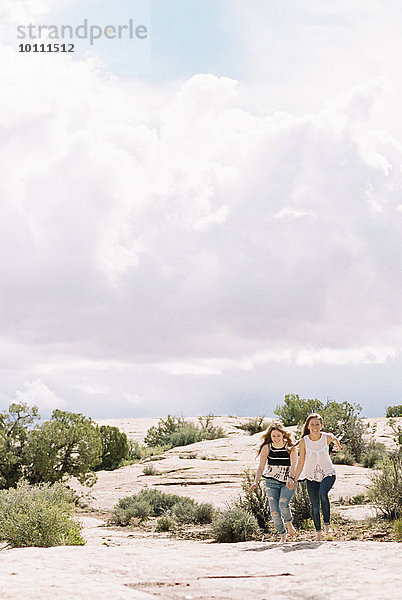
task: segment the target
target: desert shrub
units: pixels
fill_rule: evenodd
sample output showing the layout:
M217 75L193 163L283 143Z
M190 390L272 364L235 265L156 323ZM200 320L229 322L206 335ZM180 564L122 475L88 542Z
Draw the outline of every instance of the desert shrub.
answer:
M254 480L254 473L248 469L242 473L242 489L245 493L239 500L237 504L240 508L246 511L250 514L254 516L261 530L267 532L271 530L270 512L268 498L267 499L265 481L259 483L256 489L249 493L248 490L253 482Z
M354 457L346 445L344 445L342 450L335 453L331 455L332 462L335 464L352 465L356 462L355 461Z
M233 507L218 514L212 523L213 535L216 542L240 542L250 540L259 536L260 530L256 518L247 511L239 507Z
M394 535L397 542L402 542L402 518L401 518L394 521L393 526Z
M387 408L386 417L402 417L402 405L397 405L393 406L390 406Z
M174 529L176 524L175 520L169 516L164 515L158 518L156 525L156 531L159 532L163 532L170 531Z
M265 415L261 415L263 416L248 419L246 422L236 427L248 432L251 435L264 431L268 427L268 423L265 419Z
M152 507L146 499L140 497L140 495L134 495L120 499L113 510L110 521L114 524L125 526L129 525L132 519L136 519L143 521L149 518L153 514Z
M4 490L0 492L0 539L13 547L25 547L30 546L47 547L61 545L82 545L86 543L81 536L82 525L71 517L72 500L71 492L59 483L52 485L46 484L31 487L26 482L18 484L16 489Z
M368 500L367 496L364 494L358 494L349 498L348 497L347 503L350 505L359 505L366 504Z
M369 489L369 496L373 504L378 508L385 518L392 519L397 519L402 517L402 453L399 449L383 458L380 472L371 474L372 485Z
M305 522L311 517L311 506L307 490L307 485L305 481L300 481L297 485L295 493L291 501L291 508L293 519L294 526L303 528L305 526Z
M380 464L385 455L386 450L384 444L371 440L368 444L363 454L362 459L363 466L367 468L372 468Z
M127 458L129 454L129 447L127 435L116 427L103 425L98 428L101 440L102 448L101 463L95 468L98 470L113 470L120 466L123 460Z
M283 406L277 406L274 412L286 426L298 425L305 421L308 415L314 412L321 412L324 405L319 399L302 399L296 394L287 394L285 397Z
M177 502L172 509L172 515L178 523L185 523L187 524L195 522L195 502L190 499L183 498L181 502ZM187 499L189 501L183 501Z
M194 523L204 524L211 523L215 514L215 510L212 504L208 503L196 503L194 507Z
M178 429L171 434L169 440L169 444L173 447L184 446L198 442L204 440L202 430L192 423L186 423L184 422Z
M112 511L111 523L127 526L133 518L144 520L149 517L169 516L177 522L184 523L204 523L211 522L214 511L212 505L205 503L199 504L192 499L187 497L183 497L173 494L167 494L154 489L145 489L138 494L120 499Z
M155 468L154 465L145 465L143 469L143 474L147 476L157 475L158 473Z
M208 439L216 439L225 436L223 429L212 425L212 415L198 418L198 426L181 418L169 415L166 419L160 419L157 425L152 427L148 430L144 441L149 447L162 446L169 448L186 445Z
M184 502L195 502L188 498L184 498L180 496L173 494L168 494L155 489L146 489L141 491L137 496L149 503L151 507L152 512L152 516L159 516L171 510L175 504L178 504Z

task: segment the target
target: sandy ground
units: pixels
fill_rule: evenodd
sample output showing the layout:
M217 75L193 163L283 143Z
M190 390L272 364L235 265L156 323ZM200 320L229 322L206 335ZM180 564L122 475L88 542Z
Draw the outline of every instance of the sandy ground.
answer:
M106 527L104 521L90 514L82 516L87 545L83 547L32 548L0 550L0 599L27 600L114 599L149 599L153 598L193 600L293 599L318 600L387 599L402 589L401 560L401 545L393 542L289 542L283 547L271 542L250 542L238 544L218 544L202 541L175 539L166 534L132 531ZM255 451L260 435L250 436L235 427L245 419L220 417L229 437L174 449L152 462L158 474L146 477L143 472L144 464L136 464L111 472L100 472L98 482L90 491L88 500L93 508L109 512L119 498L135 493L146 487L155 487L164 491L190 496L199 501L211 502L220 508L238 496L241 490L241 472L246 468L256 469ZM369 471L362 468L337 465L337 483L332 493L332 499L363 493L369 484ZM156 423L157 419L102 420L107 424L120 426L132 439L142 440L149 426ZM377 422L376 438L392 446L392 436L384 419L369 419ZM370 506L343 507L344 516L360 519L374 512Z
M95 518L86 523L85 534L88 540L87 546L78 548L64 547L44 549L31 548L2 551L0 555L0 598L17 600L61 600L88 599L105 600L161 598L165 600L242 600L246 599L305 600L361 600L387 600L402 588L401 559L401 545L396 543L376 542L292 542L282 546L276 543L250 542L234 544L221 544L173 539L160 535L139 537L100 527Z

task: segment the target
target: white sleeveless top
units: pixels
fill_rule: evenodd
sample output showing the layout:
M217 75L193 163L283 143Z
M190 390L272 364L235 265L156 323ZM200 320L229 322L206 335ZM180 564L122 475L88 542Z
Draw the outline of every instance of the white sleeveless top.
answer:
M302 439L305 441L306 455L305 463L299 479L305 479L320 482L327 476L335 475L335 469L329 454L329 449L327 441L328 434L321 432L321 438L316 441L312 441L307 434Z

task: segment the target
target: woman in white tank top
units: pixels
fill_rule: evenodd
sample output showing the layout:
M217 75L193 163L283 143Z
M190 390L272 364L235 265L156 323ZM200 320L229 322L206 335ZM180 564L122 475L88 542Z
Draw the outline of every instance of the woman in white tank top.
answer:
M317 413L312 413L307 419L303 427L300 443L299 459L294 477L294 486L299 478L307 481L307 488L311 505L311 513L316 531L316 539L321 541L322 537L320 507L323 514L324 530L326 534L331 532L330 525L330 507L328 493L334 484L336 476L334 467L329 454L329 443L334 443L334 450L341 450L341 446L334 434L322 432L323 422L322 417Z

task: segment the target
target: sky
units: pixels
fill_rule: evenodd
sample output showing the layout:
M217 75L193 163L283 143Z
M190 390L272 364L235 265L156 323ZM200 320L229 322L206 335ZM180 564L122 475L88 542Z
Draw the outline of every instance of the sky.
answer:
M365 417L383 416L387 406L402 402L402 124L399 114L402 95L402 73L400 69L402 6L399 1L246 0L0 0L0 411L16 401L37 405L45 417L56 407L98 418L209 414L271 415L287 394L361 404ZM40 40L28 39L28 25L83 27L102 27L101 39L52 40L48 28ZM48 43L74 42L74 53L19 52L19 44ZM146 27L147 37L141 40L122 29L120 39L107 39L103 28L127 25Z

